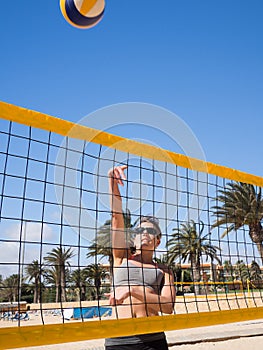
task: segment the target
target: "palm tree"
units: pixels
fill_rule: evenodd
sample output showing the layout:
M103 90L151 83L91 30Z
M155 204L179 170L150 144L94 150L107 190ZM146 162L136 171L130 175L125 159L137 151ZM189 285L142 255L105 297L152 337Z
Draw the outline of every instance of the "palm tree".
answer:
M230 260L227 260L223 262L224 273L223 276L225 278L227 276L226 280L229 281L233 281L234 274L233 276L234 269L232 264Z
M78 292L79 300L81 301L85 301L86 299L86 292L88 280L88 272L86 268L82 269L77 269L72 272L70 277L70 281L72 282L74 287L77 288Z
M235 270L238 277L242 282L244 287L245 284L246 286L247 281L250 279L250 275L248 267L244 262L243 260L238 260L240 261L237 261Z
M53 248L51 252L47 253L47 255L44 259L47 263L49 265L53 267L53 275L55 279L56 287L56 302L65 301L66 301L66 266L70 266L69 262L67 261L70 259L74 256L74 253L71 248L65 249L67 248L58 247L57 248Z
M173 232L172 237L168 240L167 244L169 259L170 263L179 258L184 264L187 259L191 264L192 272L192 276L194 284L196 294L200 294L201 289L199 283L201 279L201 256L206 256L206 258L210 257L212 260L216 259L220 264L220 260L217 255L217 250L221 249L211 244L208 239L209 234L202 236L204 229L204 225L202 221L198 226L192 219L191 221L181 225L180 229L173 229L174 233Z
M222 205L217 205L212 208L217 219L212 226L213 228L229 224L229 225L222 234L222 238L232 231L236 231L244 226L248 226L249 230L249 235L253 243L255 243L259 252L263 264L263 230L262 226L263 212L263 198L261 192L261 188L259 188L258 193L253 185L240 182L234 182L226 184L226 189L219 191L219 195L216 197L216 201L220 202Z
M33 301L34 303L38 303L40 302L41 286L41 277L43 273L43 271L40 264L39 264L38 260L33 260L32 263L27 266L25 271L26 273L26 279L27 277L29 282L31 282L33 279L34 287L34 297Z
M169 251L167 254L163 254L160 258L156 257L155 256L154 261L159 264L163 264L169 267L169 269L173 272L175 283L176 281L176 287L177 295L182 294L184 287L183 289L184 282L192 282L191 273L186 269L182 269L182 268L181 264L175 263L175 261L174 260L169 258ZM177 285L179 284L180 286Z
M48 289L50 293L50 286L55 286L55 300L52 298L52 302L55 301L57 302L58 302L60 293L59 292L59 287L60 283L59 282L60 278L58 273L58 269L54 266L50 266L52 267L46 269L45 272L44 277L45 285ZM51 289L52 291L52 288Z
M104 224L98 229L97 234L93 242L88 248L89 252L87 254L87 258L99 256L108 258L110 266L110 270L112 273L113 263L113 259L111 243L111 220L106 220ZM124 225L127 230L127 239L131 247L132 245L131 241L132 237L132 234L130 229L135 225L131 223L131 215L129 210L127 208L126 212L123 212L124 220Z
M99 300L100 298L100 292L101 284L101 280L107 276L107 272L101 264L100 264L94 263L96 264L91 264L87 266L86 271L87 271L87 275L91 280L92 278L95 287L96 293L96 299Z
M12 274L12 275L8 277L1 282L1 297L3 300L4 301L12 302L16 302L18 295L18 287L20 279L18 274ZM22 287L20 284L20 288Z
M169 254L163 254L159 257L154 257L153 261L154 260L157 264L162 264L168 266L168 267L173 273L174 277L177 282L178 279L178 275L182 276L181 275L181 269L180 265L175 263L175 262L170 260L169 258Z
M168 268L171 268L175 266L175 265L174 261L170 262L169 259L169 255L167 254L163 254L159 257L155 256L153 260L157 263L160 264L164 264L168 266L170 267Z
M256 281L262 280L261 270L260 267L257 262L253 261L252 260L250 270L250 274L251 280Z
M108 257L110 266L111 268L113 264L112 248L111 247L111 237L110 233L111 227L111 220L107 220L104 224L104 225L99 228L97 232L97 236L93 241L91 245L88 248L87 258L100 256L101 258L106 257Z

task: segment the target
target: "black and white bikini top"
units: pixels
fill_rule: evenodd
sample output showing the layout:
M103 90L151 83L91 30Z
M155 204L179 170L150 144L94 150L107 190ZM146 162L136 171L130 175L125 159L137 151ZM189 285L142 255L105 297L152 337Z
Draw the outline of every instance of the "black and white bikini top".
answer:
M138 266L131 260L127 260L125 259L120 266L116 267L115 268L113 279L113 287L124 286L143 286L148 287L154 290L158 294L160 294L163 284L164 273L157 266L153 267L148 267Z

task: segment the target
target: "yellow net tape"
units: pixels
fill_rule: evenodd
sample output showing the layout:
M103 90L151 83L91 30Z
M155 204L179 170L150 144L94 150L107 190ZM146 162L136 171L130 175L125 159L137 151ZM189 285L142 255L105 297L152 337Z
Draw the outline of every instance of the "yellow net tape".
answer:
M263 178L233 169L208 162L188 157L184 155L176 153L153 146L131 140L105 132L83 126L51 116L3 102L0 102L0 118L9 120L29 126L53 132L65 136L70 135L70 137L89 141L109 147L113 147L121 151L148 158L175 164L182 167L201 172L205 171L210 174L237 181L253 184L259 186L263 186Z
M258 308L252 308L245 310L228 310L212 312L207 312L195 314L149 317L144 318L115 320L107 321L79 322L67 324L36 326L28 326L16 328L13 327L0 329L0 349L35 346L46 345L82 341L92 339L100 339L110 336L112 337L117 336L139 334L142 330L146 333L150 333L162 331L168 331L176 329L183 329L238 322L263 318L263 307Z

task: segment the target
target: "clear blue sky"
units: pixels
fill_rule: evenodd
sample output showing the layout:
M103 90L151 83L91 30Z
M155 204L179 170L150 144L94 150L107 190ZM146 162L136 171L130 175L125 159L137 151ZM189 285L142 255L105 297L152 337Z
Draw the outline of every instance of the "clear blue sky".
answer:
M64 20L59 7L59 0L14 0L1 2L0 38L1 42L0 89L0 100L76 122L86 115L100 108L122 102L143 102L158 105L175 113L187 123L199 140L209 161L259 175L263 175L262 166L263 87L263 0L166 0L106 0L105 18L95 27L87 30L74 29Z

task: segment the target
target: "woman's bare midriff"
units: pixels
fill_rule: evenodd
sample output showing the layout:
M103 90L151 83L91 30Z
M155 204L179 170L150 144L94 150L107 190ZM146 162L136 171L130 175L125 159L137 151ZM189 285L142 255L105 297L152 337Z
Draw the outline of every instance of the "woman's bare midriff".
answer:
M151 309L150 305L148 306L141 301L133 297L128 297L128 298L124 300L123 304L115 306L113 306L112 311L112 318L119 318L117 319L124 318L137 318L142 317L157 316L158 314L159 313ZM144 290L147 291L147 288Z

